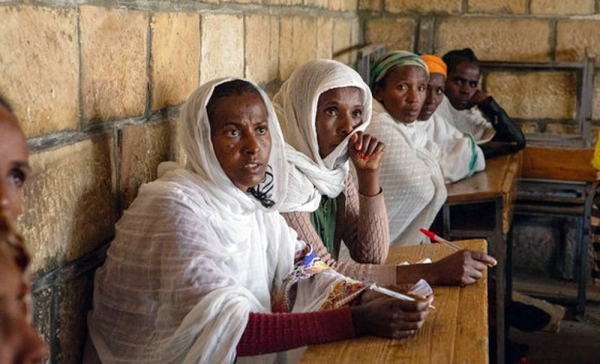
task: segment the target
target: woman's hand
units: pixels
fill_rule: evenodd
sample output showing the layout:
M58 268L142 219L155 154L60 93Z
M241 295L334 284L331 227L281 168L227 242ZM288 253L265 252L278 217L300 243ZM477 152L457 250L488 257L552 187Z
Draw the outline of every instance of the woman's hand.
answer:
M433 300L433 295L425 299L415 297L417 301L405 301L385 296L378 296L374 295L362 300L360 305L352 308L352 317L355 329L359 336L373 335L391 338L395 339L399 339L414 335L423 325L429 313L429 306Z
M488 266L494 266L498 263L494 258L484 253L470 250L461 250L442 259L431 264L431 269L434 270L431 283L439 285L458 285L462 286L474 283L483 276L483 271Z
M380 193L381 189L379 182L379 174L378 170L380 162L384 154L385 144L374 137L357 131L350 139L348 148L349 152L349 156L356 169L359 189L359 193L365 196L374 196Z
M357 171L358 174L362 170L374 171L378 170L380 162L384 154L385 144L373 136L360 132L356 132L349 141L349 156Z

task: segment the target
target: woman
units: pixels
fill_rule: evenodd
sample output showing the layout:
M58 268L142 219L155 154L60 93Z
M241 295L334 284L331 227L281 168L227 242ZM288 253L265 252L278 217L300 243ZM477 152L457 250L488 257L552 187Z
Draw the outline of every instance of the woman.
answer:
M467 133L463 134L443 118L436 110L444 98L444 92L447 73L447 67L441 58L433 55L422 55L421 57L428 67L429 77L425 101L417 120L422 121L429 139L436 143L440 149L441 153L439 161L446 183L451 183L470 176L485 169L485 159L482 152L471 135Z
M26 141L26 138L19 125L17 118L12 112L8 103L0 97L0 203L0 208L4 209L10 222L15 222L18 217L22 212L23 206L23 197L24 185L30 174L31 170L28 163L29 151Z
M331 255L334 259L338 258L342 240L348 249L351 257L355 262L378 264L384 263L388 253L389 241L387 214L379 181L379 165L386 147L376 139L362 132L370 122L372 100L368 87L354 70L339 62L330 60L314 60L296 69L274 97L274 104L287 146L287 156L291 170L288 185L288 194L280 210L291 227L298 232L300 239L312 245L320 256ZM349 159L357 171L358 192L349 172Z
M0 364L11 363L30 363L42 361L47 355L47 348L30 322L29 306L27 300L29 293L29 284L25 274L29 261L22 238L13 230L12 225L22 211L23 201L23 188L30 171L28 163L28 149L25 136L19 126L17 118L12 112L8 103L0 95L0 255Z
M299 238L309 244L323 261L339 272L352 278L373 281L383 284L401 284L414 282L422 278L433 284L465 285L473 283L480 278L485 263L496 264L494 259L482 253L466 251L455 254L429 265L420 264L407 266L343 263L335 260L342 239L348 247L353 259L359 262L383 263L387 254L389 242L387 215L383 198L386 191L382 191L378 181L379 167L383 153L383 144L375 138L361 133L370 122L372 101L370 90L355 71L339 62L328 60L315 60L297 68L274 98L275 106L287 143L287 156L291 171L288 183L288 193L280 211L290 226L297 231ZM314 215L323 214L325 201L335 201L334 208L335 218L330 220L332 226L327 237ZM358 194L348 171L348 158L355 168L359 185ZM328 240L334 243L323 243Z
M442 173L438 161L440 151L436 144L428 139L427 135L419 123L415 123L425 100L429 75L426 63L417 55L404 51L394 51L386 54L373 65L370 72L371 88L375 99L373 109L373 120L367 131L384 142L388 149L387 153L388 157L383 160L381 168L381 183L384 190L385 202L387 207L392 244L413 245L428 241L419 231L419 228L429 228L446 198L446 190Z
M301 346L371 334L401 338L411 335L423 324L431 298L408 303L379 297L374 300L362 293L366 284L348 280L319 261L296 236L276 210L285 195L287 171L281 134L275 114L266 95L253 84L242 80L221 79L209 82L194 92L183 108L180 135L188 161L185 169L162 165L159 179L142 187L137 198L117 225L116 236L109 249L106 264L96 272L93 310L89 317L90 336L102 362L133 362L156 363L183 362L233 362L236 358L283 351ZM263 362L273 362L282 358L272 356L252 358ZM360 305L349 307L358 300L363 301ZM327 309L323 312L299 313Z
M449 52L442 57L448 68L448 75L445 86L445 97L440 106L439 112L445 119L459 130L472 135L483 151L486 159L505 154L515 153L524 148L527 142L521 130L493 98L478 88L480 75L479 61L471 49L466 48L461 50L454 50Z

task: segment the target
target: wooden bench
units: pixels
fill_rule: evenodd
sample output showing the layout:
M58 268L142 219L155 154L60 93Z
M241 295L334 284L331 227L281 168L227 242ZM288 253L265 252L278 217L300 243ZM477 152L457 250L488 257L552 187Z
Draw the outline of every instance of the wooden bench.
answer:
M515 212L516 215L545 216L576 220L575 278L578 283L578 291L576 301L576 311L580 314L584 314L586 295L585 290L588 272L588 247L590 243L590 230L591 208L593 196L593 187L597 179L597 172L592 166L593 149L557 147L528 146L524 149L522 176Z

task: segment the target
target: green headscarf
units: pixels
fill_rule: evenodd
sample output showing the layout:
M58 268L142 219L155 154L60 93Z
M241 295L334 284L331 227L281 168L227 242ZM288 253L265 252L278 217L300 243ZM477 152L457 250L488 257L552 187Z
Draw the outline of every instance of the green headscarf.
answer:
M397 67L408 66L417 66L423 68L429 77L429 71L427 65L419 55L406 51L393 51L385 54L376 62L372 66L370 72L369 85L372 91L375 84L380 81L392 70Z

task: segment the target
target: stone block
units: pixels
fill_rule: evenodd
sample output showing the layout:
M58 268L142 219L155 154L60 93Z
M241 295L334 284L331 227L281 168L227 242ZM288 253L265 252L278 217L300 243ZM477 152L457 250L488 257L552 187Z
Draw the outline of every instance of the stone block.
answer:
M331 17L318 17L317 20L317 51L316 58L320 58L331 59L333 56L333 21Z
M244 77L244 20L242 16L226 14L203 14L201 18L201 43L200 74L201 84L218 77L233 76L240 77Z
M119 119L141 115L145 110L147 95L147 45L148 13L123 9L111 9L81 5L80 10L81 44L81 50L83 74L83 117L88 122L93 122Z
M20 221L21 228L32 254L32 271L48 271L67 261L71 261L92 250L110 238L113 234L117 214L116 209L116 194L113 158L113 138L106 135L100 135L90 139L55 149L32 154L30 160L34 174L25 191L25 212Z
M440 21L436 31L435 48L436 54L442 55L451 50L468 47L472 48L478 57L483 60L532 61L548 61L550 57L551 26L549 21L540 19L530 19L475 17L467 18L448 18Z
M540 132L539 127L539 125L535 122L522 122L520 125L520 127L524 134L533 134L538 133Z
M84 349L87 338L87 314L92 306L94 276L93 272L68 282L63 286L59 287L60 296L57 299L59 303L57 315L56 332L59 344L58 357L53 359L60 363L81 363Z
M385 18L383 19L376 19L368 20L366 24L366 43L384 43L387 51L396 50L406 50L413 51L415 40L415 28L416 24L414 19L410 18Z
M432 0L428 1L416 0L385 0L385 10L392 13L401 13L412 12L427 13L431 12L440 13L460 13L462 5L462 0Z
M42 339L49 345L51 345L53 340L56 336L53 330L52 318L54 309L53 296L53 286L47 286L38 290L32 294L33 322Z
M385 0L360 0L359 3L359 10L382 11L383 7L383 1Z
M350 59L350 65L355 65L358 60L357 54L357 50L364 44L362 37L361 24L360 19L354 18L352 21L351 37L351 41L350 46L351 46Z
M142 184L157 179L157 168L160 163L171 159L171 145L172 135L175 134L174 123L167 121L158 123L146 124L125 127L119 131L120 164L119 183L121 198L121 210L127 209L136 196L139 188Z
M268 3L274 5L301 5L303 0L268 0Z
M172 105L177 105L185 102L188 96L198 87L199 75L199 55L200 41L199 18L198 14L172 13L157 13L153 16L151 24L152 34L151 58L152 110L157 110Z
M0 8L0 90L11 103L25 133L29 138L66 130L75 130L78 126L79 94L79 60L77 30L77 14L76 9L25 6L4 6Z
M293 70L316 57L319 47L319 43L317 27L318 21L316 17L285 16L281 18L280 43L280 55L279 59L280 65L280 79L285 80L289 77Z
M593 104L592 119L596 120L600 120L600 72L596 72L594 75L594 85L593 100Z
M522 119L565 119L574 118L576 107L576 87L577 79L575 74L571 72L493 72L486 77L486 91L498 101L511 117Z
M262 0L220 0L221 3L232 3L249 4L261 4L262 2ZM216 2L218 2L217 0Z
M596 67L600 66L600 20L584 19L579 19L575 20L559 20L557 26L555 59L559 61L582 61L588 56L596 58Z
M338 11L342 10L344 0L328 0L328 8L331 10Z
M595 10L595 0L573 0L569 1L559 0L531 0L530 9L531 14L550 15L563 15L586 14L593 14Z
M544 132L548 134L560 134L558 135L567 134L578 134L578 126L576 121L574 120L571 124L557 123L551 123L546 125L545 130Z
M272 81L278 77L279 65L279 18L275 16L263 15L247 15L245 20L246 24L246 31L245 50L246 54L245 77L257 83L262 83Z
M357 10L358 6L358 0L342 0L341 3L341 10L346 11L350 11L354 12Z
M333 55L334 59L345 64L349 64L350 62L351 35L352 31L352 24L351 20L342 18L334 19L333 30Z
M322 8L327 8L328 6L328 0L305 0L305 1L304 5L306 6Z
M433 54L433 48L435 25L435 17L425 18L426 17L420 19L419 26L419 38L418 51L422 54Z
M526 12L527 4L527 0L469 0L468 3L468 13L505 14L523 14Z

